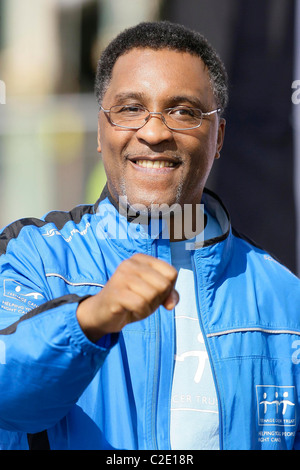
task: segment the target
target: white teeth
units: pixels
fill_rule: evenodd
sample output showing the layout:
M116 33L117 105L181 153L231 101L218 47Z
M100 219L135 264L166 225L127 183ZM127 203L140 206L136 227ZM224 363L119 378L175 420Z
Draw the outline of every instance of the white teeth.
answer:
M147 168L156 168L173 167L174 165L174 163L167 161L162 161L158 160L154 161L148 160L137 160L135 163L139 166Z

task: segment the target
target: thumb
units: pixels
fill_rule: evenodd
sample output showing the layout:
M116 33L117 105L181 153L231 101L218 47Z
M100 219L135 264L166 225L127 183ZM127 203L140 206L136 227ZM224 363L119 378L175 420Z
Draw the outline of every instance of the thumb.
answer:
M163 306L168 310L172 310L176 306L179 301L179 296L178 292L174 289L173 288L166 300L164 301Z

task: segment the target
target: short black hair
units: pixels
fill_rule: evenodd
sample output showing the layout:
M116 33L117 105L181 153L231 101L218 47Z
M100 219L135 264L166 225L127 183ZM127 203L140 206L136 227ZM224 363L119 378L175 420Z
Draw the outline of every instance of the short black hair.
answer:
M214 95L218 106L224 111L228 101L228 80L226 70L224 64L215 50L203 35L184 26L166 21L158 21L154 22L143 22L126 29L110 42L101 55L98 63L95 82L95 94L100 105L111 80L113 67L119 57L134 48L148 48L156 50L163 49L167 49L190 53L190 54L199 56L208 69Z

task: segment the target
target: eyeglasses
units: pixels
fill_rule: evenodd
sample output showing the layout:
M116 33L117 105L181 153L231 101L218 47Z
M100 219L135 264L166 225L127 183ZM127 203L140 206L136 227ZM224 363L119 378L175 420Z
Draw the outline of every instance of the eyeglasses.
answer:
M107 114L112 125L128 129L140 129L146 124L153 115L159 115L164 124L171 130L185 130L194 129L200 127L204 116L209 116L215 113L218 113L222 110L219 108L209 112L203 112L199 109L187 106L178 106L164 109L162 112L151 112L146 108L139 105L121 105L113 106L109 109L104 109L101 105L100 107L103 112Z

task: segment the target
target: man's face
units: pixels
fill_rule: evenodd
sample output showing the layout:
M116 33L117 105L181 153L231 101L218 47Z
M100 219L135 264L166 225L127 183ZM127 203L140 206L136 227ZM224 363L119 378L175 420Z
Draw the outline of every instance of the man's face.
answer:
M106 114L100 111L98 129L98 151L102 153L102 157L107 177L108 189L117 203L120 196L126 196L130 204L142 204L148 207L152 204L200 204L202 192L214 161L219 155L224 138L225 121L214 114L204 117L200 127L192 130L176 131L168 129L159 116L155 114L140 130L133 130L116 127L111 124ZM207 69L199 57L190 54L165 49L156 51L148 49L133 49L119 58L114 67L111 82L104 96L102 107L108 109L114 105L139 104L154 112L161 112L166 108L181 105L197 107L206 112L216 109L216 102L213 94Z

